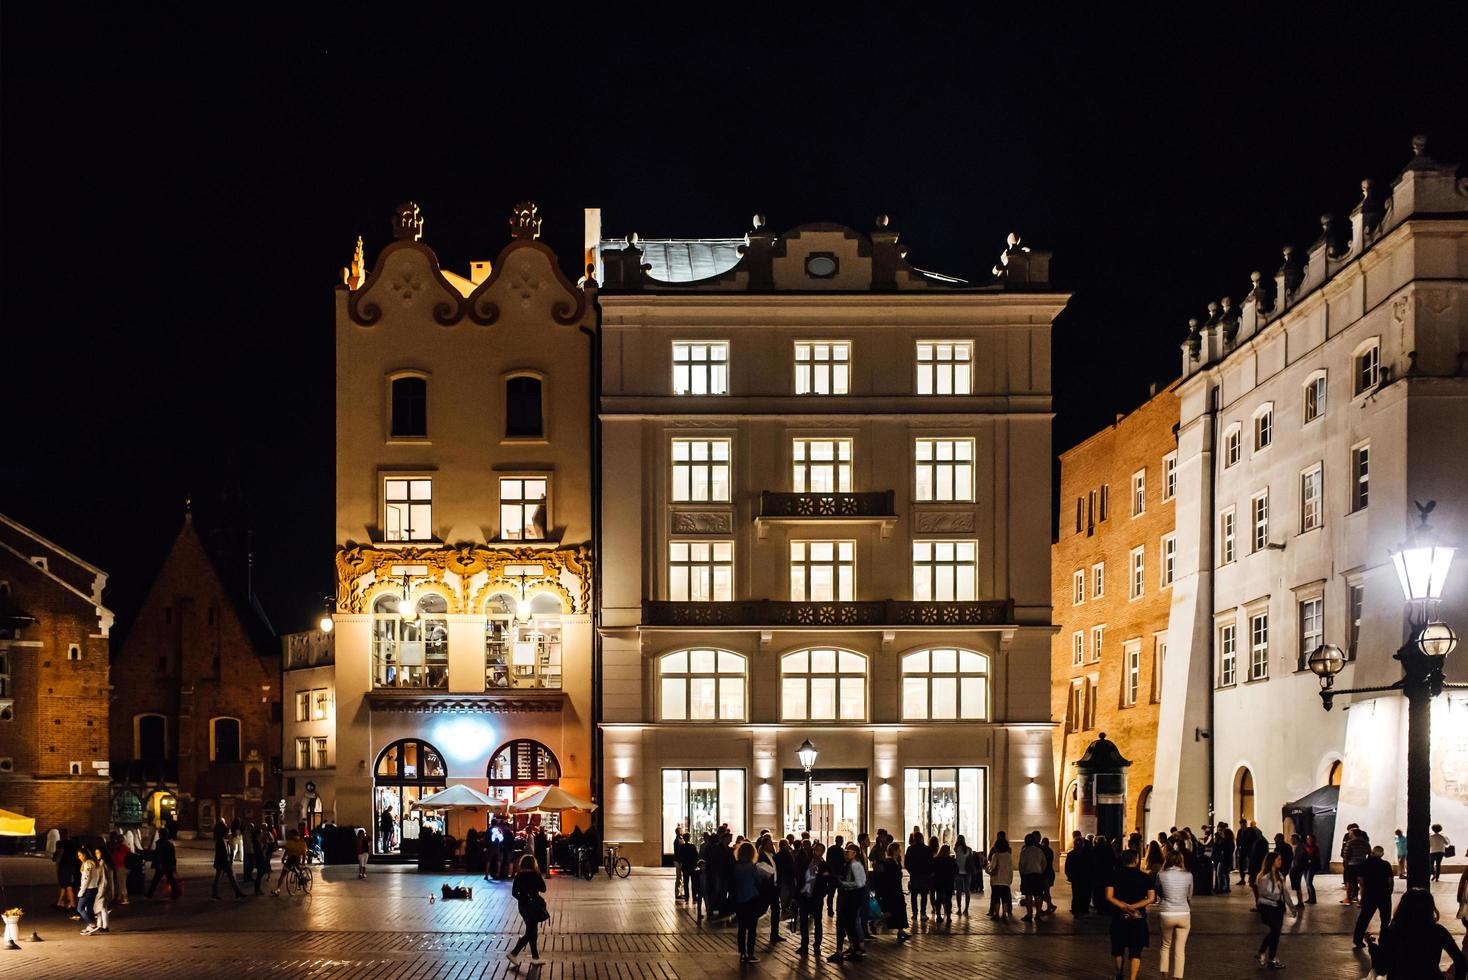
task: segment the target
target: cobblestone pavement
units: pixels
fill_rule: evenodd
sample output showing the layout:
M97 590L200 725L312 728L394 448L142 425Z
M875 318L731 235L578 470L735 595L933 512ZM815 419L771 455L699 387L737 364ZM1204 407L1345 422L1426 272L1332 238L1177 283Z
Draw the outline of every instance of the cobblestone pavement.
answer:
M78 925L48 907L55 891L42 884L51 865L35 858L4 858L0 865L10 886L6 904L24 903L23 937L37 930L45 940L0 953L0 977L35 980L97 976L110 980L227 977L360 977L372 980L517 977L523 980L674 980L792 977L831 979L864 974L884 980L1041 977L1111 978L1105 921L1096 915L1077 921L1064 911L1037 924L991 922L984 896L976 896L971 917L955 917L952 926L927 926L900 949L885 935L877 939L864 963L839 965L796 956L796 942L767 943L769 918L762 919L760 962L751 968L738 966L732 926L699 923L687 905L673 902L671 874L639 869L627 880L585 882L556 876L549 883L550 920L541 932L545 966L511 969L503 954L519 934L519 920L507 886L470 877L421 875L407 869L374 866L367 881L356 881L354 867L325 868L311 896L208 901L209 881L196 864L185 875L185 896L179 903L137 901L114 912L111 934L81 938ZM1287 922L1280 953L1290 977L1360 978L1367 963L1349 948L1355 910L1341 906L1338 878L1321 878L1320 903ZM1196 900L1186 974L1192 980L1262 975L1252 955L1263 930L1243 891ZM474 901L428 901L442 883L473 885ZM1437 886L1438 907L1448 912L1457 875ZM1154 945L1144 960L1143 977L1158 977L1155 928ZM1055 897L1063 910L1069 900L1062 887Z

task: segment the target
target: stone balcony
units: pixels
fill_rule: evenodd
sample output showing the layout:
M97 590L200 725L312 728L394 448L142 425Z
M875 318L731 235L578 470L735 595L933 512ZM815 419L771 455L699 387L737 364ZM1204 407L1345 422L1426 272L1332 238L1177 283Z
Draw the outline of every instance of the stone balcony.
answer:
M1011 625L1014 621L1013 600L999 600L956 602L923 602L892 600L840 602L801 602L766 600L727 602L689 602L649 601L643 603L643 625L666 627L793 627L894 626L943 628Z
M755 521L760 537L764 537L771 523L831 524L860 523L879 523L884 538L889 534L897 519L894 504L894 490L850 493L806 493L762 491Z

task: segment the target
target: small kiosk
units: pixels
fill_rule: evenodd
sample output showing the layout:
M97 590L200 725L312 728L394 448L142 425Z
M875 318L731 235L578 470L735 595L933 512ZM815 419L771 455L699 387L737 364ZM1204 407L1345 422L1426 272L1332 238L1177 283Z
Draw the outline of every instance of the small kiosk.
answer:
M1078 786L1077 829L1084 835L1098 834L1109 840L1126 839L1126 771L1132 763L1123 757L1115 743L1109 740L1103 731L1074 764Z

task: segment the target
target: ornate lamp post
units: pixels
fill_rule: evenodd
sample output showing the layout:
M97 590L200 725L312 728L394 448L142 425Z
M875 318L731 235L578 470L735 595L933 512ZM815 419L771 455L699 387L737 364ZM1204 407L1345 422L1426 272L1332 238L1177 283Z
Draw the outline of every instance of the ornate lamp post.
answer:
M1455 549L1438 541L1427 524L1427 516L1436 504L1430 501L1426 506L1418 505L1420 521L1408 541L1391 554L1407 606L1412 636L1395 654L1403 669L1403 679L1387 687L1334 689L1335 676L1344 668L1345 658L1338 646L1324 645L1312 652L1307 663L1320 680L1323 708L1332 710L1334 697L1343 694L1378 693L1400 690L1409 702L1408 730L1407 787L1408 888L1427 888L1429 880L1431 701L1446 688L1460 688L1468 685L1445 683L1443 669L1445 658L1457 645L1456 633L1436 616Z
M818 756L818 752L810 740L806 739L797 750L796 755L805 773L805 816L806 830L809 834L812 830L812 772Z

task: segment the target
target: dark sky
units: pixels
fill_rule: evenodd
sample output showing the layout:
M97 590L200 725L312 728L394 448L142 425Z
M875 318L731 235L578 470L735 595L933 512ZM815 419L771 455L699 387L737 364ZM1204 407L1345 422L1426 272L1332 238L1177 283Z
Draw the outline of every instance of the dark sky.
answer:
M1275 270L1281 245L1313 242L1323 210L1348 211L1364 175L1388 182L1406 161L1413 132L1425 132L1438 159L1461 160L1468 140L1464 18L1459 4L1257 4L1200 15L1190 5L965 4L946 14L927 4L568 6L534 15L531 4L290 6L5 4L0 22L0 508L112 572L112 604L126 617L139 601L192 496L200 524L244 520L254 529L257 590L280 629L304 628L333 578L333 285L358 233L372 255L386 243L392 207L410 196L424 207L427 241L455 271L501 248L512 203L534 199L571 276L578 269L582 207L602 206L608 232L700 236L742 235L756 210L778 231L812 220L839 221L867 231L875 214L888 212L920 267L982 277L1011 229L1055 253L1055 276L1076 295L1055 328L1056 451L1068 447L1175 375L1187 318L1224 293L1241 297L1252 269Z

